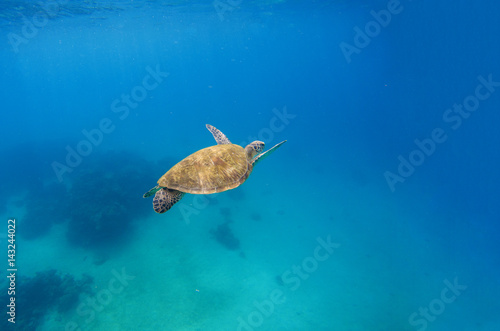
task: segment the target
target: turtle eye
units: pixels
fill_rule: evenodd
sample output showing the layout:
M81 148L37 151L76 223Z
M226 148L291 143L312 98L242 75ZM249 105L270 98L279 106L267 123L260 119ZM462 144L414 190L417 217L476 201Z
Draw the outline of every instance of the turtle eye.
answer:
M257 153L261 153L263 151L265 144L262 142L255 141L250 145L249 146Z

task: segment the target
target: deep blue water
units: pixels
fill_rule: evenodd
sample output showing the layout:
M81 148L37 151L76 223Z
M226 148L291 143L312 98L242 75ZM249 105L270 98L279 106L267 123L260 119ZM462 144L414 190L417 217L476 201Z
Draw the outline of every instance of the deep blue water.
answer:
M216 1L206 1L4 1L0 3L0 99L2 104L0 186L0 242L7 266L7 220L16 217L16 295L7 294L8 278L1 280L2 330L500 330L499 246L500 86L499 4L492 1L307 1ZM267 149L284 140L288 142L257 166L247 181L236 189L212 195L187 195L165 214L155 214L150 199L141 198L170 167L193 152L215 144L204 124L217 126L233 143L245 146L255 140L264 140ZM16 324L7 321L9 297L16 297Z

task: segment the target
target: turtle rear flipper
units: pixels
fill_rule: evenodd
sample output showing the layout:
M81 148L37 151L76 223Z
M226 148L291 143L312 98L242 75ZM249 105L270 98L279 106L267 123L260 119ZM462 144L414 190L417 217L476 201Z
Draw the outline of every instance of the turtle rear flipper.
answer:
M153 200L153 205L155 212L159 213L163 213L167 211L176 203L183 197L184 193L176 190L171 190L166 188L162 188L157 191Z
M157 192L157 191L161 189L160 188L159 186L155 186L155 187L149 190L148 192L144 193L143 198L146 198L151 196Z

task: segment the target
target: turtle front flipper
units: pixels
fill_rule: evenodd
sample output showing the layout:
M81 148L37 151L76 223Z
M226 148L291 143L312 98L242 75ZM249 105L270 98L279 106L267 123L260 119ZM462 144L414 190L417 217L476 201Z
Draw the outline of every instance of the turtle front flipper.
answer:
M166 188L162 188L157 191L153 200L153 207L156 213L163 213L167 211L176 203L183 197L184 193L176 190L171 190Z
M257 155L253 158L251 162L252 166L255 166L258 162L262 160L268 156L273 152L279 147L286 142L286 140L277 144L265 152Z
M231 143L227 137L219 130L213 126L208 124L206 124L207 129L211 132L218 145L225 144L231 144Z

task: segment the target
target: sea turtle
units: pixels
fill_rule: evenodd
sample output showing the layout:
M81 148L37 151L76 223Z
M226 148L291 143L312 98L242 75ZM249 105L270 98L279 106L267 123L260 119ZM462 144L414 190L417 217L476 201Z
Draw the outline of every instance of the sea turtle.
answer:
M254 141L244 148L238 145L232 144L224 134L213 126L207 124L206 126L216 140L217 145L202 149L190 155L175 165L159 179L156 186L142 196L146 198L155 194L153 201L154 210L158 213L164 213L183 197L184 193L199 194L208 194L226 191L238 187L248 178L255 165L282 145L286 140L279 143L267 151L262 153L265 145L262 141Z

